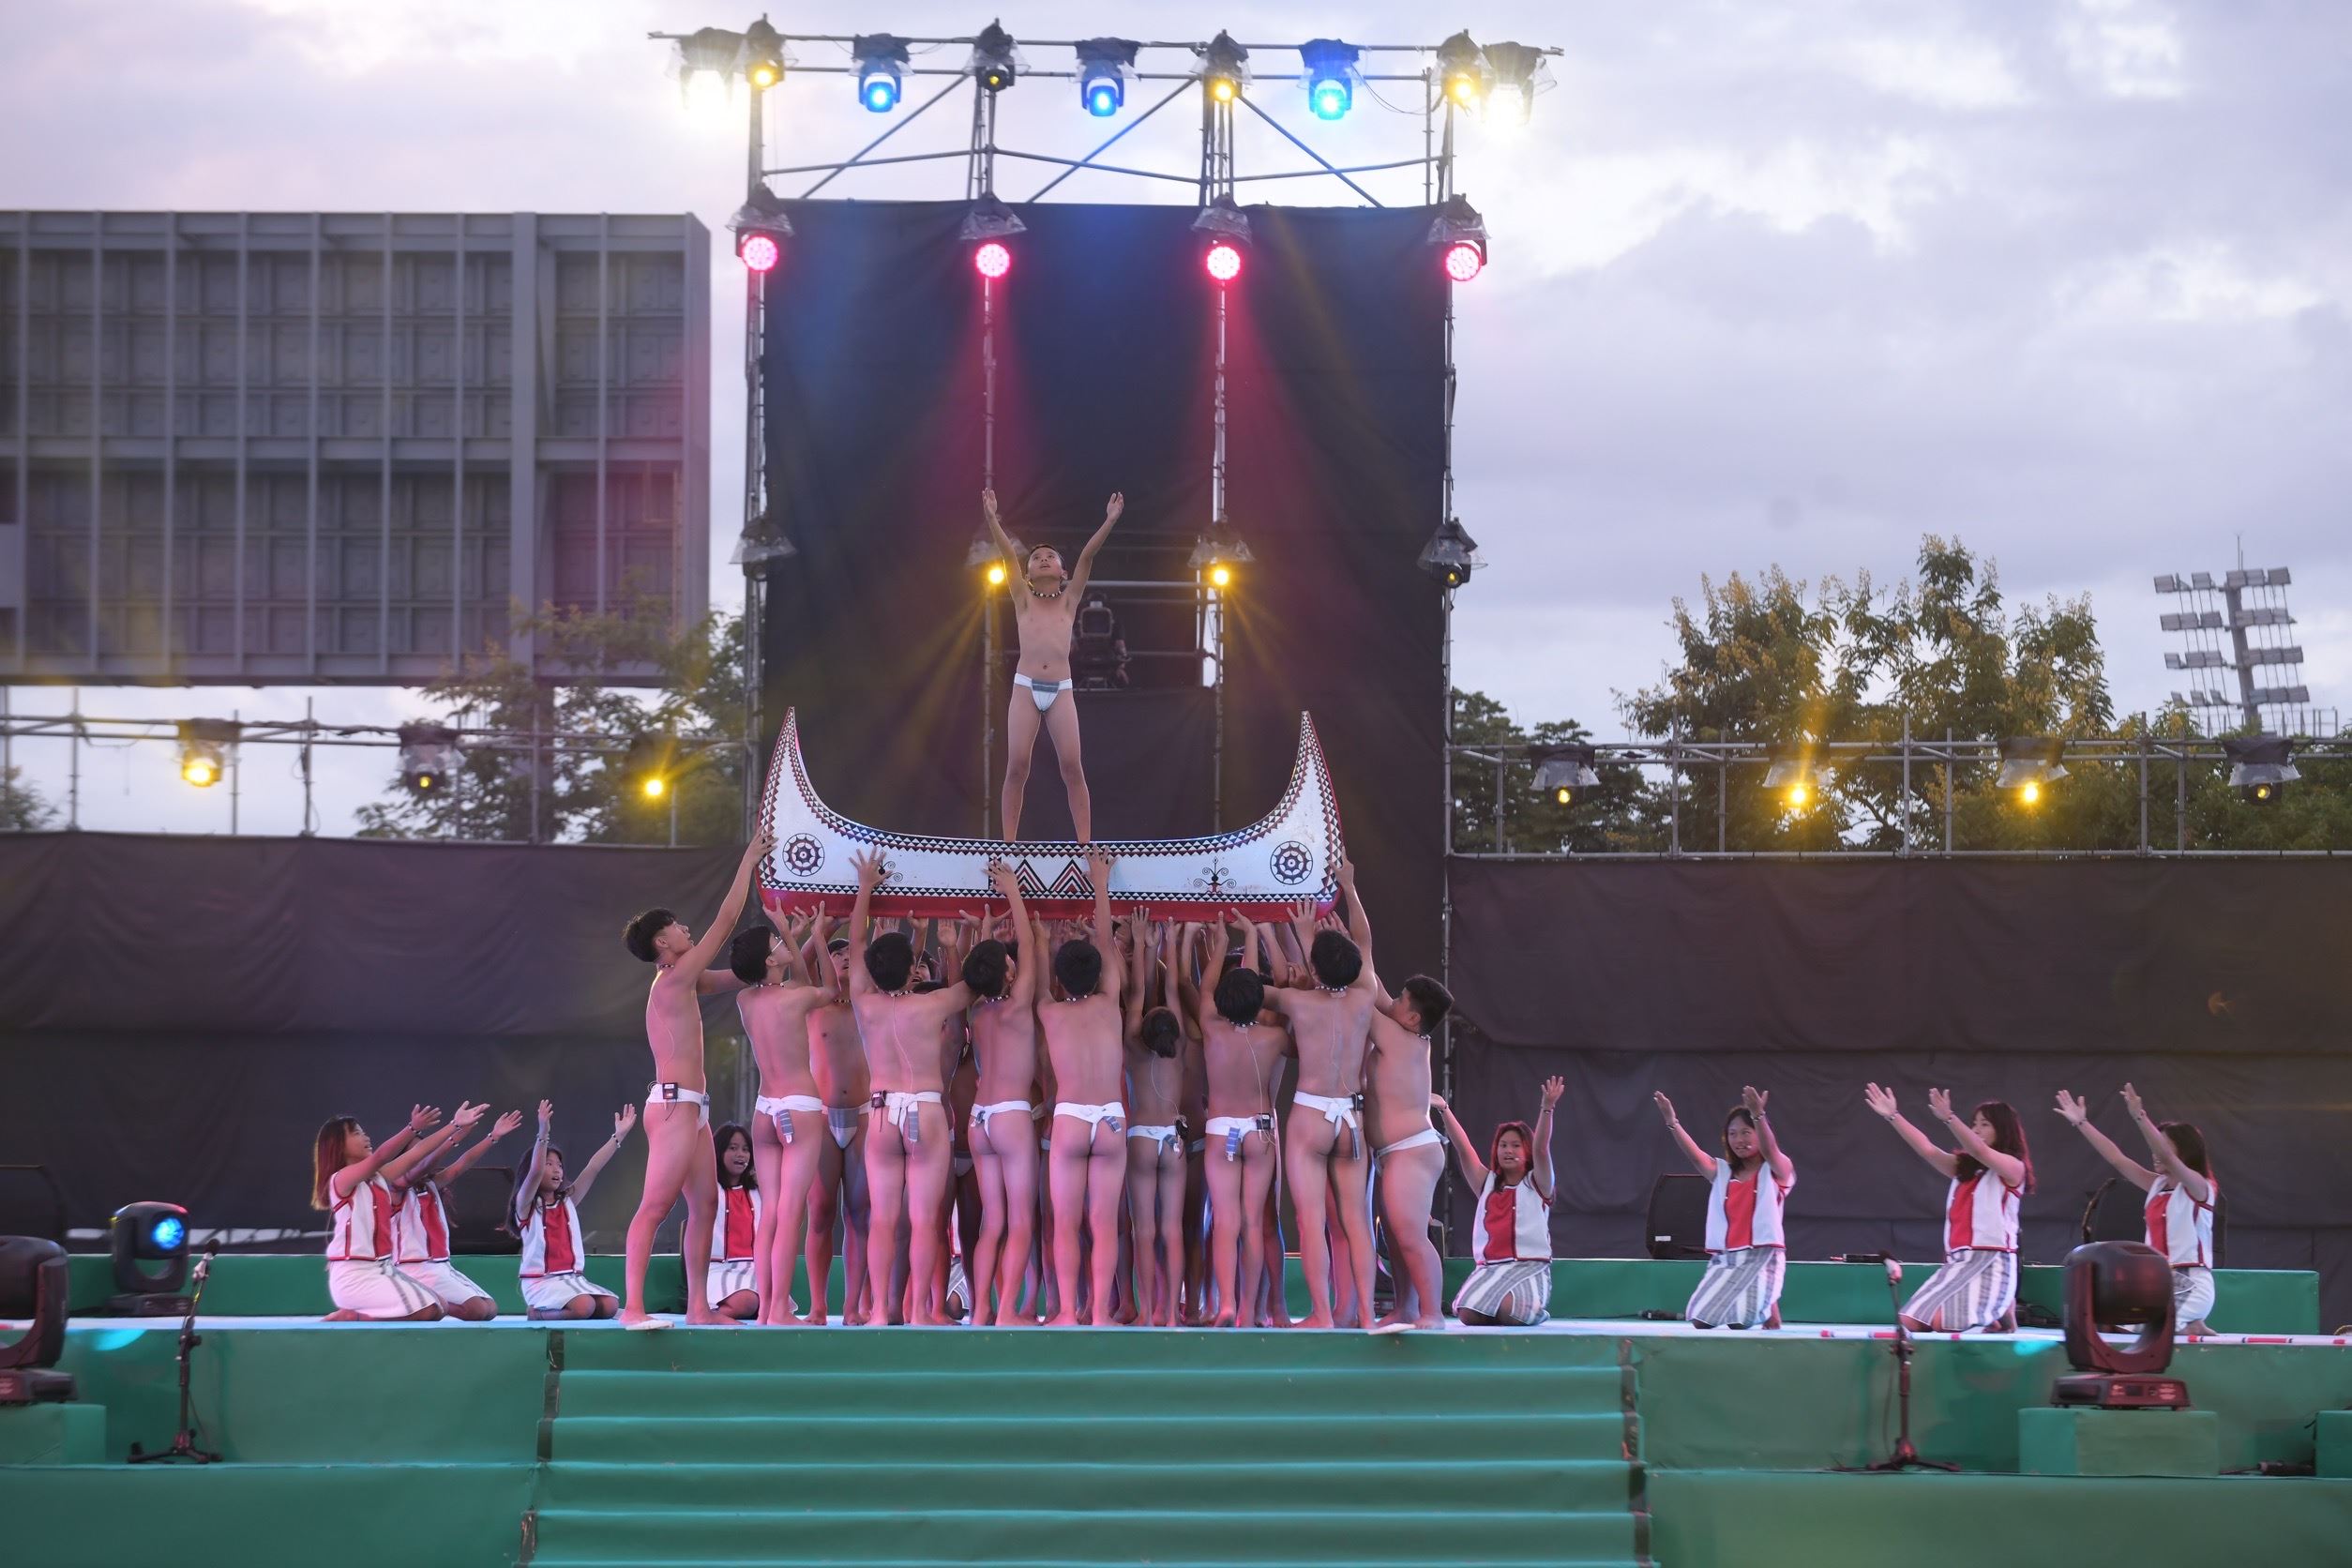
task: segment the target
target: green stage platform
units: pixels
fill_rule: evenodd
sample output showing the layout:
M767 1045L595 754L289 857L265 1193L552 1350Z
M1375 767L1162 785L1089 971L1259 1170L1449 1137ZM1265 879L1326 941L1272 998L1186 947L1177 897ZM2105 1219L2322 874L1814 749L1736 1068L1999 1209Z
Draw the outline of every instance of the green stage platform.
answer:
M1566 1319L1632 1319L1652 1310L1679 1316L1704 1267L1701 1263L1643 1259L1564 1259L1554 1264L1553 1315ZM323 1261L315 1255L234 1254L220 1257L205 1291L204 1311L225 1316L324 1314L328 1310ZM2211 1327L2224 1334L2313 1334L2320 1333L2317 1274L2294 1271L2220 1271ZM1790 1263L1782 1305L1786 1322L1840 1325L1890 1323L1892 1308L1880 1264ZM513 1255L460 1258L457 1264L493 1296L503 1313L522 1312ZM105 1257L77 1256L71 1260L73 1311L93 1312L113 1293L111 1264ZM656 1256L647 1280L650 1304L656 1311L683 1310L682 1271L675 1254ZM2029 1265L2021 1272L2021 1302L2058 1310L2061 1269ZM617 1256L592 1255L589 1276L617 1291L622 1285L622 1260ZM1446 1259L1447 1289L1455 1289L1470 1270L1467 1259ZM1289 1294L1298 1311L1305 1310L1305 1294L1293 1260ZM1923 1281L1934 1264L1907 1265L1906 1291ZM830 1295L837 1307L840 1268L837 1261Z
M622 1331L611 1326L210 1323L194 1386L208 1438L232 1462L204 1470L0 1461L0 1507L15 1561L69 1565L169 1560L225 1564L563 1564L1325 1563L1529 1562L1763 1568L1802 1563L2205 1561L2229 1545L2283 1563L2340 1561L2352 1522L2352 1480L2299 1478L2094 1479L2017 1474L2019 1411L2043 1406L2063 1355L2048 1339L1927 1340L1917 1354L1915 1434L1923 1452L1968 1466L1966 1476L1849 1476L1825 1470L1878 1457L1892 1440L1893 1367L1883 1340L1796 1334L1734 1336L1634 1324L1414 1334L1008 1330ZM2173 1364L2216 1427L2222 1468L2314 1464L2315 1415L2352 1404L2352 1358L2333 1346L2209 1344L2185 1348ZM174 1394L171 1326L83 1321L71 1330L65 1364L104 1417L106 1458L169 1438ZM8 1439L16 1411L0 1411L0 1455L45 1452Z

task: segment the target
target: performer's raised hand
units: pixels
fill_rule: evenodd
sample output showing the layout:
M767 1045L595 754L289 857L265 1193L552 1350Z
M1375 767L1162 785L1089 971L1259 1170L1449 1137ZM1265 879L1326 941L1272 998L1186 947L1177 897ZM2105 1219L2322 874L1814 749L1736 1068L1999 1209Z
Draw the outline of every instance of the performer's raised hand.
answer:
M1116 521L1123 513L1124 500L1123 492L1114 491L1108 500L1105 520L1106 526Z
M543 1099L537 1105L537 1125L543 1134L551 1127L552 1108L550 1100Z
M2080 1128L2088 1117L2088 1103L2064 1089L2057 1093L2056 1109L2069 1124Z
M1768 1092L1760 1091L1752 1085L1741 1088L1741 1104L1753 1120L1761 1121L1766 1114L1766 1106L1769 1096Z
M1678 1124L1678 1118L1670 1100L1663 1092L1653 1092L1653 1102L1669 1127Z
M859 887L862 893L869 893L882 882L885 861L880 851L870 849L852 853L851 864L857 875Z
M451 1119L452 1126L460 1132L469 1131L477 1123L488 1109L487 1103L470 1105L462 1101Z
M616 1145L623 1141L635 1125L638 1118L637 1107L633 1102L625 1106L614 1117L614 1127L613 1141Z
M407 1123L408 1129L412 1134L421 1136L442 1118L442 1113L438 1108L413 1104L412 1112Z
M2135 1123L2146 1123L2148 1119L2142 1099L2133 1084L2127 1082L2122 1088L2121 1093L2127 1110Z
M1928 1092L1928 1104L1931 1115L1937 1123L1952 1121L1951 1095L1949 1091L1941 1088L1931 1088Z
M1001 522L996 495L992 489L983 489L980 499L985 518L991 523Z
M765 858L775 847L776 839L772 827L762 826L753 836L746 851L745 858L747 863L756 863Z
M1553 1076L1545 1080L1542 1087L1542 1107L1545 1111L1551 1111L1564 1094L1564 1078L1560 1076Z
M494 1140L503 1138L516 1131L521 1124L524 1116L519 1108L502 1114L493 1124L489 1137Z
M1864 1097L1869 1109L1883 1118L1891 1120L1898 1114L1897 1101L1894 1093L1872 1082L1865 1085Z

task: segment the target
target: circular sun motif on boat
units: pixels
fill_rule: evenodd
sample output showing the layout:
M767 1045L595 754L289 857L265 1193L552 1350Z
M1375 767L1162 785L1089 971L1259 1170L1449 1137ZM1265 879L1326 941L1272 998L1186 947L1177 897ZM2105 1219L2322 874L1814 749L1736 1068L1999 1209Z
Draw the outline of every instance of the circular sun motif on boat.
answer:
M786 867L797 877L805 880L813 877L822 867L825 858L823 847L816 837L807 834L795 834L781 847L781 858Z
M1281 883L1293 886L1304 882L1312 872L1314 858L1311 851L1305 844L1291 839L1277 846L1270 854L1269 865L1272 875Z

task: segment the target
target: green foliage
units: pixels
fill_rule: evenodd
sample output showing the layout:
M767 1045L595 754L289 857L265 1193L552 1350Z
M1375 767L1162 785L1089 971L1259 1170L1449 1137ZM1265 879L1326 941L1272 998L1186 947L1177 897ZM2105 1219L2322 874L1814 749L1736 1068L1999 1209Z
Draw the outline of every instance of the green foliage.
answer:
M1581 792L1564 807L1534 788L1534 770L1514 753L1500 771L1501 821L1497 820L1498 768L1492 761L1456 751L1452 770L1453 848L1458 852L1488 852L1504 846L1517 852L1594 852L1640 846L1626 843L1618 828L1639 792L1637 770L1622 765L1600 767L1601 788ZM1498 701L1479 692L1453 691L1454 740L1459 745L1476 747L1507 747L1529 744L1566 744L1591 741L1590 731L1574 720L1549 721L1523 731Z
M12 765L0 772L0 832L36 832L53 826L58 813L34 788L23 781L22 769Z
M524 737L510 746L466 745L446 792L414 794L393 778L386 799L362 807L360 836L643 844L670 842L674 805L678 843L733 842L742 837L745 628L741 616L714 615L673 639L661 602L646 600L608 614L548 610L519 625L570 678L553 682L535 680L528 666L496 648L424 691L433 721ZM661 800L647 799L624 766L631 744L641 742L670 760L670 791ZM605 686L597 671L619 665L650 663L662 670L662 684L650 691Z

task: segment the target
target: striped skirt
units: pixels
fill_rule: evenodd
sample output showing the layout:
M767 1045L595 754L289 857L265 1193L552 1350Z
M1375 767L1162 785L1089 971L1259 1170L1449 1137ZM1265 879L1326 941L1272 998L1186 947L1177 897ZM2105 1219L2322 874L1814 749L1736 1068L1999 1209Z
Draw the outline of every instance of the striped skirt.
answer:
M1963 1249L1949 1253L1947 1259L1906 1304L1905 1315L1938 1332L1965 1332L1989 1326L2005 1317L2014 1304L2017 1282L2017 1254L1991 1249Z
M1754 1327L1770 1321L1782 1291L1786 1267L1786 1250L1776 1246L1754 1246L1714 1253L1687 1306L1685 1316L1693 1323L1709 1326Z
M1552 1286L1552 1263L1547 1259L1481 1263L1463 1284L1453 1304L1455 1315L1472 1311L1503 1325L1532 1326L1548 1319L1547 1306Z

